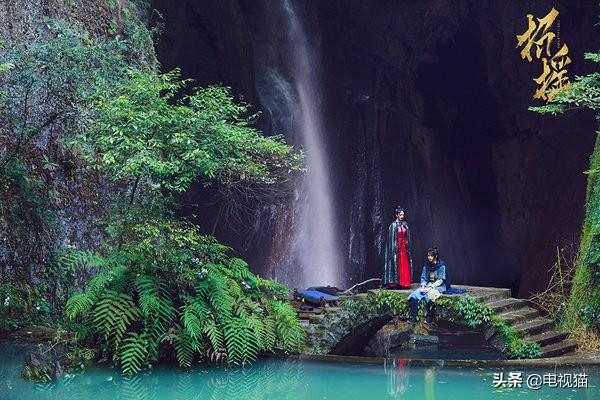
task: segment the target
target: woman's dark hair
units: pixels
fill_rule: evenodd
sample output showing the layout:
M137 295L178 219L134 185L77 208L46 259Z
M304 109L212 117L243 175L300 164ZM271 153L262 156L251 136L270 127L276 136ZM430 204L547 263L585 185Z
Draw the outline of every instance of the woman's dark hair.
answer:
M396 206L394 213L394 217L395 216L399 213L401 212L405 212L404 207L403 209L400 205Z
M428 256L431 255L433 256L435 260L439 260L439 252L437 248L438 247L432 247L427 250L427 254Z

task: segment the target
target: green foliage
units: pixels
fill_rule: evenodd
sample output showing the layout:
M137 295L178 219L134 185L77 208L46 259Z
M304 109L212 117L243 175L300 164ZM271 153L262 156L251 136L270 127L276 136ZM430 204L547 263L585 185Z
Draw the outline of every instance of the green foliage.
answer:
M438 313L448 320L472 328L486 329L491 326L498 331L508 353L514 358L535 358L541 356L539 345L519 337L518 333L503 320L497 317L491 309L470 296L462 296L450 297L444 296L436 301ZM365 298L350 298L343 301L342 306L359 314L388 314L405 318L409 316L406 294L385 290L380 290L375 293L369 292Z
M499 318L494 316L492 320L493 325L497 330L503 341L509 354L514 358L522 359L527 358L538 358L542 356L539 345L537 343L528 341L518 336L517 331L507 325L505 321Z
M47 19L35 24L40 31L39 39L27 42L15 41L0 46L0 187L0 218L3 222L0 234L3 238L4 261L11 266L11 281L17 284L31 282L34 277L42 283L31 287L37 299L22 317L24 321L42 323L36 315L44 311L49 316L60 317L59 310L49 309L48 304L64 304L74 283L73 265L62 265L56 258L57 245L63 240L55 211L56 199L63 205L62 189L69 186L69 175L77 166L73 154L61 141L60 132L75 132L80 129L85 116L93 105L91 100L100 87L112 84L125 75L120 72L130 63L126 42L118 39L102 40L93 38L85 32L74 29L64 22ZM83 188L89 190L88 176L79 176ZM67 176L63 185L56 186L56 179L64 172ZM40 141L47 147L43 152ZM93 195L85 192L82 197Z
M17 43L0 50L0 63L15 66L6 70L2 77L4 90L10 100L5 103L1 110L2 118L8 129L0 138L8 147L6 154L0 161L0 169L5 167L9 161L18 156L27 149L27 145L36 137L51 126L60 125L67 131L77 131L80 127L82 115L92 105L91 98L101 89L123 78L123 72L127 61L123 55L126 51L126 44L118 39L107 41L92 39L86 32L76 31L64 23L47 19L45 23L49 28L49 37L25 44Z
M505 346L507 352L514 358L537 358L541 356L540 348L538 344L520 337L515 329L506 324L504 320L496 316L491 308L469 296L463 296L456 298L442 298L438 300L438 304L446 309L448 320L467 325L472 328L484 328L491 326L498 332Z
M2 73L14 69L15 65L12 63L0 63L0 73Z
M553 115L574 109L587 108L596 111L600 109L600 73L596 72L585 76L577 76L571 90L562 91L558 93L552 103L538 107L530 107L530 110L544 114L549 112ZM585 53L584 58L600 64L600 53Z
M147 363L148 345L148 341L145 334L139 334L135 332L129 332L128 336L124 341L119 357L123 373L129 375L134 375L148 365Z
M589 170L586 202L586 213L583 226L578 257L570 295L566 310L561 321L561 326L565 329L574 329L586 326L600 329L600 296L598 296L600 285L600 141L596 132L597 140L591 157ZM600 120L600 72L595 72L585 76L577 76L571 90L560 92L553 103L542 107L530 107L531 110L541 113L547 113L556 114L571 110L587 108L593 110L596 114L596 118ZM600 63L600 52L585 54L585 58L596 63Z
M101 340L105 353L110 354L126 374L135 374L173 351L180 365L185 368L192 366L195 360L206 361L208 356L221 355L231 365L245 365L255 360L260 353L275 350L298 351L304 342L303 332L293 308L288 304L273 297L272 289L281 286L259 278L250 272L246 263L239 259L226 256L227 248L210 237L200 235L195 227L171 220L161 220L130 225L121 246L115 245L104 258L102 271L88 283L87 291L73 295L66 305L66 315L86 325L91 333L86 339L90 343Z
M391 291L380 290L376 294L376 306L381 310L385 310L392 313L393 316L409 317L409 310L405 294L402 294Z
M300 168L301 155L293 153L291 147L284 144L280 136L267 138L259 134L252 126L255 116L247 116L249 108L248 104L235 102L228 88L214 87L195 89L192 95L181 97L177 95L189 82L179 79L178 70L162 75L150 74L137 70L128 70L128 78L110 90L101 92L96 100L98 108L88 129L82 134L73 138L73 143L86 150L90 162L96 161L113 177L118 180L144 179L151 188L182 192L194 181L200 179L214 179L240 188L258 184L267 185L286 181L292 172Z
M129 294L112 290L106 290L95 305L93 315L93 321L97 328L104 336L105 342L110 343L118 350L123 336L127 330L131 322L141 315L132 298Z
M99 350L119 365L125 374L134 374L173 352L182 367L190 367L194 362L226 358L230 365L245 365L265 351L297 351L303 343L303 332L292 308L277 298L288 293L287 287L251 274L245 261L227 256L229 249L211 237L201 235L197 229L173 218L173 194L185 191L195 180L229 191L228 202L238 196L251 201L277 192L302 166L302 156L284 143L281 136L265 137L253 127L256 118L248 104L234 100L229 87L188 88L189 81L180 79L178 71L160 75L154 60L145 64L132 47L148 45L148 32L127 21L111 21L111 31L124 33L108 40L94 38L63 23L47 20L48 33L42 40L0 48L2 92L0 96L0 141L7 146L0 154L0 184L3 190L0 205L2 215L19 214L23 197L29 196L34 215L46 208L47 194L43 179L37 179L38 171L53 171L65 162L45 153L37 166L21 162L37 151L32 143L55 126L66 135L56 144L79 164L86 163L85 172L113 178L111 198L101 200L112 206L101 222L106 225L106 239L96 254L71 249L53 256L46 277L70 283L78 269L100 270L83 291L70 296L64 310L80 344ZM32 191L6 206L3 193L26 193Z
M452 301L446 302L450 307L452 318L462 320L468 326L473 328L481 326L489 322L494 314L492 310L484 304L477 301L473 298L468 296L463 296ZM445 303L443 300L441 304Z
M34 323L41 324L47 324L53 322L53 311L50 307L46 298L46 294L42 287L37 287L26 282L18 281L6 281L0 280L0 334L4 331L11 331Z
M96 352L92 349L81 347L76 345L71 347L64 357L63 363L70 371L75 372L79 372L85 369L85 365L96 357Z

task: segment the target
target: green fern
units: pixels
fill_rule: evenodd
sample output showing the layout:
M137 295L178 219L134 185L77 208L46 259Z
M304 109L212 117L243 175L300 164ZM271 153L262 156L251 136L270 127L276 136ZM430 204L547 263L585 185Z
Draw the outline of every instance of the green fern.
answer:
M69 249L64 251L56 258L55 263L57 267L64 271L74 272L78 269L82 268L97 267L103 267L106 261L104 258L90 251L82 251Z
M115 279L122 280L127 270L121 266L117 266L106 270L102 271L95 276L87 285L87 291L73 295L66 303L65 310L67 317L72 320L83 314L87 313L95 305L105 288L109 286ZM84 253L84 255L79 255L79 258L74 256L69 260L76 260L72 262L80 263L84 261L96 261L100 264L104 264L105 260L101 259L96 255Z
M127 336L123 341L123 344L120 352L118 356L123 373L127 375L134 375L141 371L148 363L147 357L148 351L148 341L145 335L133 332L129 332Z
M190 368L193 360L194 353L194 349L192 344L192 340L187 334L183 332L176 336L174 341L175 345L174 345L176 352L176 357L180 366L184 368Z
M163 280L156 276L142 275L136 281L136 286L138 293L139 300L138 300L142 313L148 320L156 323L161 326L165 327L169 325L174 316L175 312L169 292L167 283Z
M268 330L273 326L266 325L265 322L256 316L251 316L246 319L248 325L252 331L257 342L258 348L260 351L264 351L270 348L269 344L274 344L274 339L271 343Z
M66 307L66 314L89 333L89 346L101 339L105 352L118 362L125 374L134 374L159 359L161 343L170 342L180 367L190 368L195 359L201 362L220 362L226 360L228 364L242 366L254 362L260 353L276 350L297 351L303 343L303 330L298 321L295 310L288 304L277 299L277 293L287 293L287 288L276 282L262 279L252 274L243 260L226 257L213 240L199 246L204 252L206 246L216 254L210 263L200 253L190 260L190 253L199 250L192 245L188 246L188 237L171 240L171 236L182 235L181 231L171 229L166 235L152 227L143 226L135 231L142 242L128 243L106 258L103 270L87 284L87 291L71 296ZM80 262L73 258L69 262Z
M261 339L264 344L265 351L266 350L274 349L276 346L277 338L274 319L275 318L270 317L263 319L264 328L263 335Z
M255 336L245 320L240 318L235 317L229 320L228 320L224 327L224 335L227 353L228 362L232 364L242 366L255 361L259 350L259 347Z
M273 316L276 335L279 339L281 348L287 351L296 351L301 347L304 340L304 331L300 325L295 311L291 305L277 300L269 300L270 306Z
M268 295L288 296L290 291L288 287L278 282L271 280L266 279L258 278L258 285L262 292Z
M208 339L211 346L214 350L218 351L224 347L224 342L223 333L220 328L216 325L215 321L211 319L206 322L203 328L203 332Z
M140 311L136 306L131 296L125 293L119 293L113 290L107 290L102 296L94 308L94 323L95 323L107 342L112 341L116 349L119 345L129 325L134 319L140 315Z
M202 323L197 314L195 309L192 304L188 304L182 307L183 311L181 317L181 321L186 333L191 339L197 340L201 338L202 334Z
M78 316L84 314L92 308L96 301L96 297L87 291L83 293L78 293L69 298L66 304L65 309L66 314L69 319L73 320Z
M236 280L244 283L250 288L257 288L260 282L256 275L249 271L248 264L244 260L237 258L230 258L228 265L231 272L231 276Z

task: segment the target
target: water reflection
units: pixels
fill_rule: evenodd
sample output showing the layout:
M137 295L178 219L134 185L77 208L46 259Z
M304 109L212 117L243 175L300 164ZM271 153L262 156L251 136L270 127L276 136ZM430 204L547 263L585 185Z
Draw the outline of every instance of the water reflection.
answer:
M408 372L407 370L408 360L404 359L394 359L390 360L385 360L384 364L384 368L387 378L387 393L391 399L400 399L402 394L405 393L408 387Z
M92 369L80 374L63 376L57 381L42 385L24 381L19 377L25 350L12 346L0 346L0 400L72 400L210 400L240 400L247 399L282 400L286 399L305 400L325 399L329 400L376 399L422 399L426 400L443 399L475 400L504 398L511 399L600 399L600 367L543 368L533 369L460 367L444 365L444 360L425 366L401 358L389 359L382 365L377 365L272 359L263 360L252 367L243 369L209 369L199 368L191 372L183 372L175 367L162 367L134 377L124 377L115 369L108 367ZM494 372L508 372L522 370L524 375L532 373L587 373L589 377L589 389L543 388L537 391L524 388L495 388L492 383Z
M31 384L22 380L14 370L9 374L0 375L3 385L9 392L0 393L0 399L21 399L28 384L40 399L60 398L61 400L100 399L108 398L118 400L155 400L172 399L176 400L239 399L295 399L300 391L304 374L304 367L302 362L295 360L286 361L261 363L251 368L237 369L200 369L190 372L184 372L174 368L159 368L154 371L132 377L126 377L119 374L113 369L92 370L78 374L66 374L57 381L44 384ZM18 385L10 384L14 379L18 379Z

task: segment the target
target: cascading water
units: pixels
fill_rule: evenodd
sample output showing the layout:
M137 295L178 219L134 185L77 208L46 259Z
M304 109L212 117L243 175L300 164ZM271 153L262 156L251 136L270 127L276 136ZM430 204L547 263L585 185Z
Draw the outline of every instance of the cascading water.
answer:
M308 40L296 10L290 1L283 0L283 15L286 19L288 32L286 40L286 44L291 55L289 68L296 93L295 104L289 107L294 113L293 128L298 131L306 154L307 172L305 178L297 190L295 205L299 207L298 219L294 224L294 235L290 250L294 253L292 257L300 265L301 273L294 285L301 286L312 284L344 285L345 279L340 270L341 262L332 202L332 192L329 173L330 169L323 142L323 128L321 120L319 82L315 66L319 64L314 50ZM278 271L276 275L280 276L287 271Z

